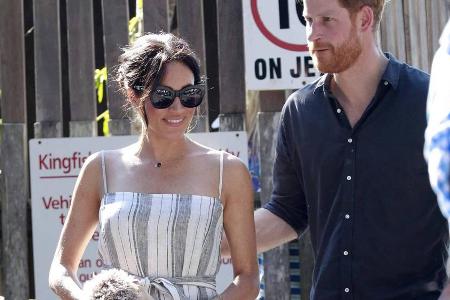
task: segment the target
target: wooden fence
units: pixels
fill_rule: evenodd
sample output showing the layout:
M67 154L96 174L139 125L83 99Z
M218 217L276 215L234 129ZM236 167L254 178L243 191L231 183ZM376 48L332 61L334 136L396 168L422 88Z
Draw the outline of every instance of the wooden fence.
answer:
M96 116L108 107L110 115L109 127L113 135L130 134L130 122L122 116L122 98L115 85L110 82L107 88L107 104L98 105L93 80L93 69L106 66L109 71L116 64L120 47L128 43L128 23L135 10L135 0L24 0L20 1L0 0L0 87L1 91L0 170L1 237L0 242L0 292L7 300L23 300L33 296L33 281L30 224L30 202L28 164L28 140L33 137L94 136L98 134ZM207 131L212 120L219 116L221 130L243 130L246 111L241 1L161 0L143 0L144 31L174 31L191 43L201 59L203 72L209 79L208 99L201 108L205 113L198 121L197 131ZM445 0L392 0L385 13L379 37L382 48L413 65L429 72L432 56L438 45L437 39L449 15ZM266 268L266 299L290 299L289 286L289 246L300 250L300 270L302 299L308 299L311 272L313 265L309 240L305 238L269 252L265 256L266 267L276 265L278 268ZM286 91L260 92L259 98L261 111L258 116L256 129L259 134L259 152L261 164L262 202L267 202L271 189L271 168L274 152L273 146L280 109L286 97ZM280 278L286 279L284 286L278 282Z

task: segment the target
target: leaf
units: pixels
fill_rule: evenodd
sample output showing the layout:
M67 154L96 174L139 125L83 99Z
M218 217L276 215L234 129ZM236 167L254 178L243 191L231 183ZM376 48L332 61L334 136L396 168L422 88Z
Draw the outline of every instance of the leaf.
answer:
M107 81L107 71L106 67L104 67L100 69L96 69L94 72L94 78L95 84L97 91L97 99L98 103L102 103L104 95L104 88L105 84Z
M104 137L105 136L109 136L110 134L109 127L109 123L110 117L109 110L105 110L105 111L98 116L97 116L96 120L97 122L103 119L103 125L102 129Z

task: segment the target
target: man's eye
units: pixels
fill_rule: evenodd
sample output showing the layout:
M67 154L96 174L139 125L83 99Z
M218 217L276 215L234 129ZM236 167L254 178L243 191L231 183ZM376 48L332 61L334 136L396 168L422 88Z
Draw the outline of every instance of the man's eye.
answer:
M308 17L305 17L306 22L309 24L313 23L312 22L312 18Z
M333 19L330 17L323 17L323 21L325 22L329 22Z

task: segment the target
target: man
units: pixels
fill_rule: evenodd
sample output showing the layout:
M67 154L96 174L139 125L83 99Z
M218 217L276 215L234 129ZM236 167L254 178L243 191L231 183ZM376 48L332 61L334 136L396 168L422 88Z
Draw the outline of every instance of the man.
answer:
M265 251L296 238L309 227L316 262L310 299L317 300L354 299L359 300L407 299L434 300L438 298L445 278L444 261L448 231L446 223L440 214L428 180L426 166L422 153L426 120L425 109L429 78L426 74L399 62L393 56L383 54L377 45L375 34L378 29L385 0L304 0L304 16L307 22L308 45L316 67L325 74L316 82L294 93L287 101L282 112L274 166L272 198L269 203L255 213L258 250ZM224 242L224 255L229 251Z
M433 62L430 89L427 104L428 124L425 136L425 155L428 161L428 168L430 180L432 186L437 195L438 201L442 214L448 219L450 219L450 97L449 78L448 73L450 69L450 19L444 30L440 39L440 47L436 53ZM446 299L450 300L450 287L449 284L439 299ZM447 274L450 274L450 261L447 261Z

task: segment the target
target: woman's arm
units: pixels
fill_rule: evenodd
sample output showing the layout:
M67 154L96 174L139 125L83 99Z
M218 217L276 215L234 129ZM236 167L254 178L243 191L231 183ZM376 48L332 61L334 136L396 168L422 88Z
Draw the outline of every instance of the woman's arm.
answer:
M218 297L221 299L250 299L254 300L257 297L259 289L258 266L257 267L255 232L254 217L253 213L254 207L253 203L254 199L250 175L244 164L238 159L228 154L224 166L224 173L222 199L224 207L224 228L228 240L234 272L234 278L233 283Z
M49 274L49 286L60 298L66 300L83 299L81 285L78 281L76 276L78 265L86 247L94 232L98 221L98 216L100 201L101 179L102 181L100 158L98 154L95 154L86 160L80 172L75 186L70 209L62 231L52 263Z

